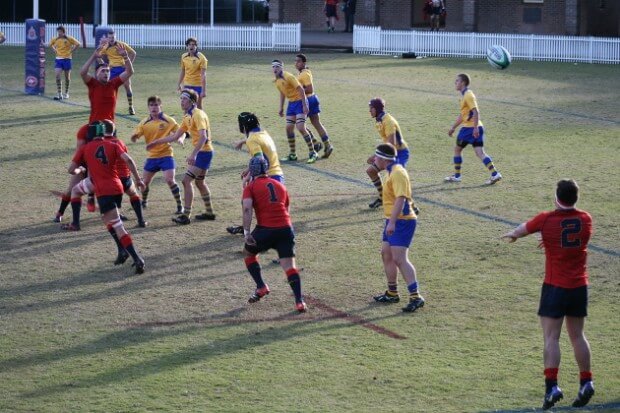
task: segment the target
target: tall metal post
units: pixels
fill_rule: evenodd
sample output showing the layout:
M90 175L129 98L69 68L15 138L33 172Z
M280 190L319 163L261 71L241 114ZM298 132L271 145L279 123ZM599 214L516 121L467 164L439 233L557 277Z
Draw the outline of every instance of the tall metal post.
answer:
M210 26L213 27L214 25L214 0L210 0Z
M33 0L33 19L39 19L39 0Z
M101 0L101 25L103 26L107 26L108 24L108 0Z

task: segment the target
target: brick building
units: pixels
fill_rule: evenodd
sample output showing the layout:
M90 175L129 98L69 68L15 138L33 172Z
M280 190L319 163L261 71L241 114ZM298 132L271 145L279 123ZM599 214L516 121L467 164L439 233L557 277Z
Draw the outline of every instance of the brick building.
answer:
M620 0L444 0L447 13L445 24L445 30L451 31L571 35L620 36ZM392 29L426 28L428 24L423 13L424 0L357 0L356 24L376 26ZM270 0L270 20L276 22L302 22L302 29L325 29L325 18L323 12L324 0ZM344 28L342 12L338 12L342 16L336 28Z

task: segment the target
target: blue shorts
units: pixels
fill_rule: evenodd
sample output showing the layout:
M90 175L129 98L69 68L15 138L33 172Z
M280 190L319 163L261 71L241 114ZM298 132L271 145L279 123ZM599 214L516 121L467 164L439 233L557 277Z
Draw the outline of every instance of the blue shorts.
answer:
M72 59L68 58L60 58L62 59L57 58L56 60L55 58L55 69L60 69L66 71L70 71L72 68Z
M401 165L405 168L409 158L409 151L406 147L405 149L397 150L396 161L396 163Z
M484 144L484 128L481 126L478 127L479 132L479 136L476 140L473 136L474 127L462 127L459 132L457 139L456 145L464 149L469 143L474 147L482 147Z
M587 317L588 293L587 285L575 288L565 288L553 286L549 284L544 283L542 287L540 302L539 306L538 315L542 317L561 318L565 316L578 317Z
M193 166L195 166L202 169L207 170L210 168L211 160L212 162L213 152L211 151L199 151L196 158L195 165Z
M416 227L417 220L414 219L410 220L405 220L399 219L396 221L396 225L394 233L390 236L387 235L385 229L389 221L390 220L386 219L384 228L383 233L383 242L387 242L391 246L409 247L413 239Z
M174 157L170 156L166 157L154 158L148 158L144 165L144 170L150 172L154 173L160 171L164 171L176 168Z
M110 68L110 80L114 79L114 78L118 77L125 71L125 67L123 66L115 66Z
M202 88L203 87L199 86L183 85L185 89L190 89L196 91L199 97L201 97L200 96L202 92Z
M287 107L286 116L295 116L301 114L303 114L303 105L302 100L297 100L299 101L289 102Z
M315 115L320 113L321 111L320 106L320 102L317 96L316 95L312 95L307 97L309 109L308 115Z
M284 184L284 177L281 175L269 175L269 177L283 184Z

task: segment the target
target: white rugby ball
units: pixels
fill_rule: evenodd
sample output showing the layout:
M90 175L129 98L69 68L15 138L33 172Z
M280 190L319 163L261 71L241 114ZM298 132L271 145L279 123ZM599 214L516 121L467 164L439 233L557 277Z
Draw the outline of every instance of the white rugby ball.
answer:
M498 45L492 45L487 51L487 60L492 67L502 70L507 68L511 63L511 56L509 52L502 46Z

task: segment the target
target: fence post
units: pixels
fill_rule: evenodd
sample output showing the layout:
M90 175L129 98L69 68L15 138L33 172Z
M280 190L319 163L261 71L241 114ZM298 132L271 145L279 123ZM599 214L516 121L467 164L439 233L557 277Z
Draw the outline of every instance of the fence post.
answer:
M593 44L594 38L591 36L590 35L589 42L589 59L588 61L590 64L593 63Z
M475 45L475 37L476 33L474 32L472 32L470 36L470 58L472 58L476 55L474 53Z
M533 61L534 51L534 34L531 34L530 37L529 57L529 61Z

